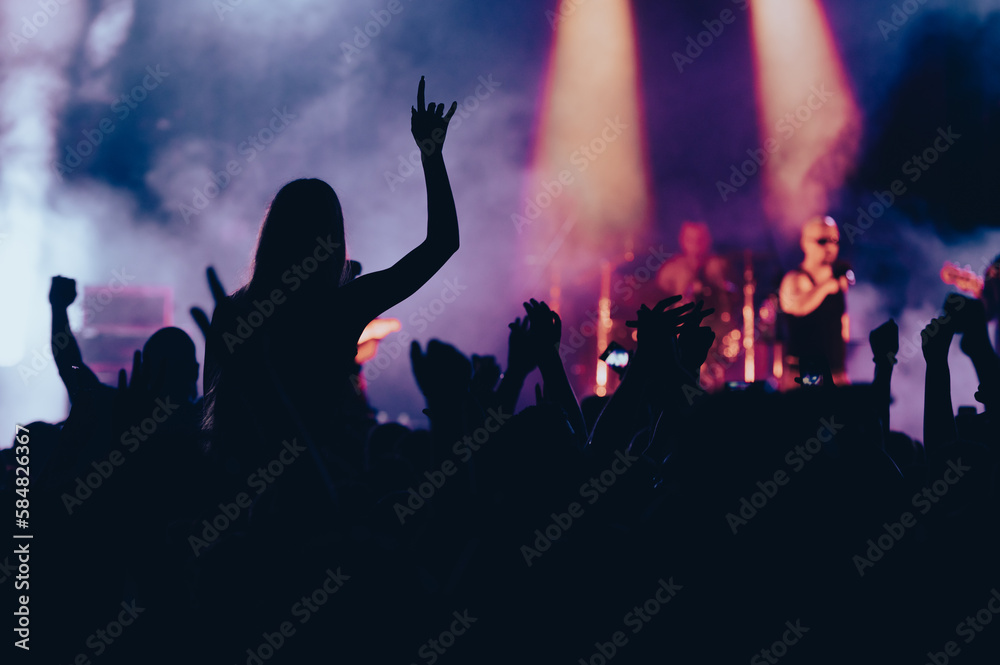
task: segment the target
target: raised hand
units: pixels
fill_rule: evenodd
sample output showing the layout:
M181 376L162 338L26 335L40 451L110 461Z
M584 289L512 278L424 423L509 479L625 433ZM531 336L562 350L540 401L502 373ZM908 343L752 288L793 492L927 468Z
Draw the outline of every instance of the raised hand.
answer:
M535 362L542 362L547 355L553 353L558 354L558 349L561 337L561 320L558 314L552 311L545 302L532 299L528 302L523 303L529 323L528 338L535 357Z
M562 326L560 317L544 302L532 299L524 304L529 324L528 335L532 351L542 375L546 400L560 407L564 412L573 431L576 442L581 448L586 444L587 430L578 401L569 382L559 351ZM541 397L541 392L536 390L536 400Z
M426 353L421 350L419 342L413 341L411 345L410 354L413 372L418 385L430 405L451 402L469 391L472 372L472 364L461 352L451 345L433 339L428 343Z
M955 321L950 317L936 317L921 331L922 345L922 350L925 360L929 364L933 362L941 362L946 363L951 343L956 330Z
M216 311L220 308L225 308L229 302L227 295L213 267L208 267L206 273L210 288L215 304ZM192 307L190 312L206 339L209 340L211 336L211 322L205 311L198 307Z
M641 342L643 337L650 341L661 338L661 335L676 335L678 326L682 323L681 315L693 309L695 305L691 303L672 310L667 308L682 300L682 296L676 295L660 301L651 309L644 304L640 306L635 320L625 322L628 327L636 328L638 332L637 341Z
M945 303L944 308L946 315L954 319L956 332L962 333L962 339L960 345L961 350L971 357L978 353L987 353L992 350L986 322L985 307L982 300L971 298L957 294L950 294Z
M713 314L715 309L703 310L704 301L699 300L693 309L682 317L684 321L680 328L677 339L678 352L682 366L692 375L697 376L703 363L705 362L716 337L715 332L709 327L700 325L707 316Z
M443 147L449 123L457 109L457 102L453 102L448 112L444 115L444 104L438 104L432 103L425 106L425 80L422 76L418 85L417 102L417 107L411 107L411 132L424 158L430 157L440 153Z
M135 350L133 356L131 376L127 377L125 369L120 369L118 375L117 390L114 396L112 407L115 427L123 431L149 414L154 396L159 393L155 390L151 390L148 384L146 369L143 364L141 351Z
M870 332L869 337L870 346L873 353L873 360L878 364L887 362L891 364L896 364L896 356L899 350L898 327L894 319L890 318L889 320Z
M75 280L56 275L52 280L49 295L49 301L52 307L63 309L67 308L76 299L77 293Z
M510 332L508 342L508 356L507 373L522 377L526 377L537 365L537 360L534 356L531 349L531 341L529 337L529 322L528 317L514 319L516 320L509 324Z
M133 395L140 394L145 386L145 379L143 375L142 356L141 351L136 350L133 355L133 360L131 376L127 382L126 369L120 369L118 375L118 382L117 386L120 394L129 393Z
M678 364L677 334L679 326L684 323L683 315L695 308L693 302L674 309L667 309L682 300L682 296L677 295L661 300L652 310L643 304L637 312L636 320L626 321L626 326L637 329L637 345L636 360L642 359L641 365L655 365L662 369L670 369Z
M469 390L482 406L495 406L497 399L494 390L501 376L501 369L494 356L484 356L472 355L472 377Z

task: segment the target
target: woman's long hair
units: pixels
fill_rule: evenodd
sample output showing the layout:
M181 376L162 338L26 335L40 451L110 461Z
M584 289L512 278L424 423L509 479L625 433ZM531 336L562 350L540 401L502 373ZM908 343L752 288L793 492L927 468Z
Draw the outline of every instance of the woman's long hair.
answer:
M297 290L311 291L317 287L336 288L342 284L347 274L344 221L340 200L331 186L320 179L299 179L284 185L271 202L261 226L251 269L251 276L244 290L250 294L267 294L277 287L288 293L290 284ZM308 279L296 282L298 278L293 270L296 266L308 275ZM317 266L313 272L308 271L314 260Z
M307 302L302 296L337 289L350 274L346 257L344 219L339 199L331 186L320 179L298 179L283 186L271 201L260 228L249 281L231 297L237 314L248 307L251 298L267 299L276 288L291 299ZM227 384L231 390L233 384L222 376L222 367L213 362L210 376L206 375L203 428L214 431L217 421L217 401L221 384ZM233 322L221 322L226 326Z

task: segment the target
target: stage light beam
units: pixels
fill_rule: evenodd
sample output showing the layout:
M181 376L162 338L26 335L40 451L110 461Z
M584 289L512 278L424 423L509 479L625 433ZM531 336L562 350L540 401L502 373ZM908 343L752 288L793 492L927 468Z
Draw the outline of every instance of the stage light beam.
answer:
M795 233L806 218L827 213L833 193L842 186L857 157L860 134L860 114L827 24L824 12L818 0L752 0L751 6L759 114L762 145L773 139L778 145L764 165L765 208L769 218L785 231Z
M520 244L525 256L547 256L544 276L570 309L585 301L587 309L604 304L594 292L605 273L599 267L609 261L616 263L632 248L632 238L650 219L649 169L639 88L639 75L633 11L628 0L561 0L557 13L550 13L555 34L536 130L534 153L526 187L523 215L513 217L519 232L528 225ZM568 218L577 222L555 252L547 254L546 249ZM598 362L593 373L595 391L606 391L607 367ZM596 341L607 344L609 321L603 322Z

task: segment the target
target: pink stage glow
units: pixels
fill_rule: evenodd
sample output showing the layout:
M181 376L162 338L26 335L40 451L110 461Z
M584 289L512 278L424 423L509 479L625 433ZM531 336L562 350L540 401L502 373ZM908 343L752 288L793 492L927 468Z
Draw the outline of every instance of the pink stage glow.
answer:
M597 344L601 349L608 343L610 327L609 266L620 263L631 249L635 233L650 221L649 169L639 88L639 74L634 20L629 0L562 0L557 12L549 15L556 31L538 121L537 132L523 215L513 217L519 232L526 232L521 243L536 280L547 285L549 303L556 311L600 285L602 298L587 305L602 312L598 325ZM608 368L595 358L593 390L600 395L607 394Z
M608 237L622 238L648 221L650 202L645 137L638 85L638 69L633 15L628 0L598 2L563 0L554 18L556 34L539 118L531 178L526 189L527 209L524 216L532 225L531 231L541 245L533 248L540 256L567 218L572 217L574 229L567 243L601 253L622 254L624 245L608 246Z
M784 230L796 233L804 219L827 212L832 195L842 184L855 163L860 136L860 115L850 86L845 75L822 8L817 0L752 0L751 7L757 83L757 92L762 144L770 154L764 166L765 205L768 216Z

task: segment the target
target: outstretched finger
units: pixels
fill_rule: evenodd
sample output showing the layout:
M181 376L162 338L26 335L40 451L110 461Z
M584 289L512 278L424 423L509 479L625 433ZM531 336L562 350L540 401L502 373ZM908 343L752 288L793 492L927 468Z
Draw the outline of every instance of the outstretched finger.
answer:
M667 308L675 304L683 299L683 295L675 295L662 300L658 302L653 311L660 312L664 311Z
M684 316L685 320L695 325L699 325L706 318L715 312L714 307L707 310L703 310L704 301L699 300L693 310L688 313Z
M452 117L455 113L457 109L457 101L452 103L452 104L448 112L444 117L445 123L449 122Z
M210 266L207 270L207 277L213 298L217 306L222 303L227 299L227 295L222 285L214 268Z
M695 303L688 303L682 306L667 311L663 313L677 318L678 319L685 318L680 315L688 315L689 312L695 308Z
M414 340L410 346L410 358L412 367L415 373L419 373L423 370L426 357L418 341ZM430 349L430 345L428 345L428 350Z
M191 314L206 340L209 338L211 324L208 316L200 307L192 307L190 311Z
M141 351L137 350L133 354L132 375L131 373L130 387L136 387L141 385L142 364L142 356Z
M418 85L417 100L417 110L421 112L425 111L425 80L423 76L421 76L420 81Z

